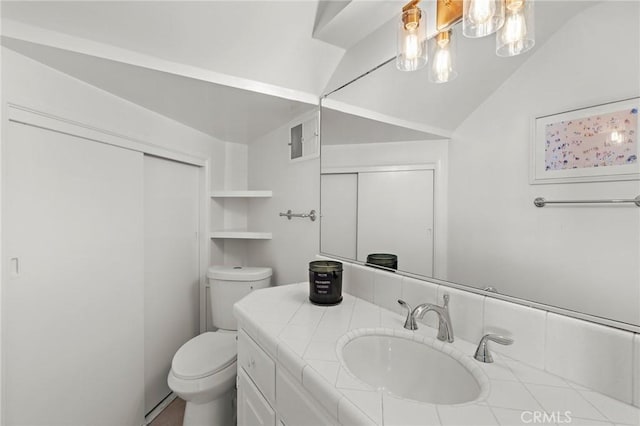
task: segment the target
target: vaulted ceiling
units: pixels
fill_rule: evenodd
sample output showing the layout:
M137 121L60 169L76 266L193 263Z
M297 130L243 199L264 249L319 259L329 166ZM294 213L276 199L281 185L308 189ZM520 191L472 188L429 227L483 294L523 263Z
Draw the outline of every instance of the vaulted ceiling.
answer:
M395 55L395 20L404 1L388 0L314 1L236 1L86 1L2 1L3 45L100 88L223 140L248 143L316 105L322 95ZM417 129L430 128L436 135L447 136L494 90L526 60L527 56L505 59L494 57L491 40L461 39L459 43L460 77L450 85L427 84L426 72L406 74L387 66L366 77L366 86L356 84L331 96L342 102L414 123ZM565 21L593 3L580 1L537 1L536 6L536 27L537 45L543 44ZM435 0L422 0L429 17L435 8Z

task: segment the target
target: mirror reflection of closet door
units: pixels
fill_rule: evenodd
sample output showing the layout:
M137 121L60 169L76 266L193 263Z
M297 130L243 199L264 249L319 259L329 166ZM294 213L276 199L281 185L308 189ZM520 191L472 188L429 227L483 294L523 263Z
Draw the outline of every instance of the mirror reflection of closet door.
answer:
M321 229L321 252L344 257L350 259L356 259L357 203L358 193L358 173L345 173L343 174L322 174L321 179Z
M434 178L432 170L413 170L409 171L359 172L358 183L357 258L364 263L369 253L391 253L398 256L398 269L427 276L433 276Z

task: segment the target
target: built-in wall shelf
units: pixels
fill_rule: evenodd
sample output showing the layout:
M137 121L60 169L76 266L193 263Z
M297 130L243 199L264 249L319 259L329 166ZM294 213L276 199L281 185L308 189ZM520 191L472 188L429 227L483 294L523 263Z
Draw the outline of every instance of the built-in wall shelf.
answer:
M268 240L272 239L272 232L258 232L242 230L222 230L220 231L215 231L210 233L210 238L215 239L234 239L257 240Z
M219 223L214 227L220 229L210 233L210 239L227 239L250 240L272 240L272 232L260 232L250 231L246 229L226 229L225 223ZM273 196L273 192L269 190L215 190L210 192L211 199L245 199L268 198ZM242 214L241 211L232 210L236 213ZM225 204L226 203L221 203L226 210ZM242 227L246 225L238 225Z
M210 197L213 198L267 198L272 197L273 193L269 190L220 190L210 192Z

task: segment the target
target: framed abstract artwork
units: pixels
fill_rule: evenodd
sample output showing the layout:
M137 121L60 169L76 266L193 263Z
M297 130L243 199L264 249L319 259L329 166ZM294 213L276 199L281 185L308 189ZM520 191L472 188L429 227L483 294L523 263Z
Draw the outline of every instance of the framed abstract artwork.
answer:
M585 182L625 180L640 180L640 165L639 122L640 98L625 100L534 118L531 146L531 184Z

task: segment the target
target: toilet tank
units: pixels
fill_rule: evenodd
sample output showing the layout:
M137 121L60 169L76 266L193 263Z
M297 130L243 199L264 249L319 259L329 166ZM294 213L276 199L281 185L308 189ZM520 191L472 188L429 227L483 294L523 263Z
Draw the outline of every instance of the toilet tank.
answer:
M213 266L209 268L207 275L210 287L209 295L211 310L211 319L212 323L216 328L224 330L237 330L237 323L233 313L233 305L253 290L268 287L270 284L272 272L271 268L261 267L242 267L220 266Z

